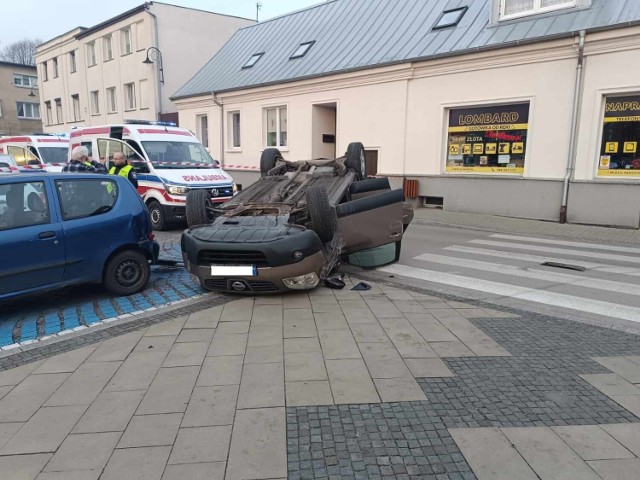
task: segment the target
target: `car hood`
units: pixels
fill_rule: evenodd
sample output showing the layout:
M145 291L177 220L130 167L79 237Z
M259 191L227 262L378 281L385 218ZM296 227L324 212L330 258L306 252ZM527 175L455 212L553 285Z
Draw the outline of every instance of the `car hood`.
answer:
M258 243L276 241L288 236L299 234L307 230L304 226L288 224L288 216L240 216L236 217L217 217L213 224L196 226L189 229L187 233L200 241L215 242Z

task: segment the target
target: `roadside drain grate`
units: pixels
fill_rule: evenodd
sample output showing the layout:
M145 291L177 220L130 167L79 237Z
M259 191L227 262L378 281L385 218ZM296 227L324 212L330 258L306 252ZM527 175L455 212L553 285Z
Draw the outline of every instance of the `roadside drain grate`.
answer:
M543 266L547 266L566 269L578 271L586 271L586 267L585 267L578 265L569 264L554 262L545 262L541 264Z

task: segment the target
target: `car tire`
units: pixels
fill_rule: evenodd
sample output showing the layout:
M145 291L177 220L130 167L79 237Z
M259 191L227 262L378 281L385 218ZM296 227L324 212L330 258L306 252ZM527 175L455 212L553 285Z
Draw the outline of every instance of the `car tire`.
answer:
M104 269L103 284L108 291L119 296L128 296L139 292L143 290L147 284L150 276L150 265L145 255L135 250L126 250L118 253L109 259Z
M148 209L151 220L152 226L154 230L159 231L165 230L168 222L166 221L164 212L159 202L155 200L151 200L148 205Z
M332 240L337 229L337 219L335 209L331 207L326 189L318 185L308 188L306 194L306 199L309 210L309 214L311 222L310 229L314 231L323 243L328 242Z
M187 225L190 227L196 225L200 225L209 223L207 212L207 207L210 203L210 196L208 190L198 189L196 190L192 190L187 193L186 200L186 213Z
M357 175L357 180L363 180L367 178L366 168L365 151L363 144L359 142L354 142L349 144L345 155L346 157L345 164L348 170L353 170Z
M260 160L260 171L263 178L267 173L276 166L277 160L283 158L280 151L276 148L267 148L262 152Z

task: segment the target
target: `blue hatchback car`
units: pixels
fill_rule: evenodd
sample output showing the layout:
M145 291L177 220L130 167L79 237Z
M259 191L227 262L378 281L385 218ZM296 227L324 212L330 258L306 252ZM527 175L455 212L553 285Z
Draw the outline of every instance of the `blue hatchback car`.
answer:
M126 178L112 175L56 173L0 174L0 300L80 283L102 283L107 290L116 295L131 295L144 289L149 280L151 263L157 261L160 246L154 239L148 212L136 190Z

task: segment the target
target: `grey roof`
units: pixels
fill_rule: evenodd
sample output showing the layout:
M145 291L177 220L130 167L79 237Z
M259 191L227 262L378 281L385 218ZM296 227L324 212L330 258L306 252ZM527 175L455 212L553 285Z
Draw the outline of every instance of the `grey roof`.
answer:
M190 80L174 94L173 99L214 92L221 92L279 83L398 63L453 55L569 36L581 30L589 31L626 26L640 21L640 0L593 0L590 7L565 9L541 15L529 16L497 24L490 23L492 0L333 0L238 30L216 55ZM456 27L432 30L433 26L443 11L468 5L468 10ZM303 58L288 60L302 42L317 41ZM252 55L261 52L265 53L252 68L241 69Z

